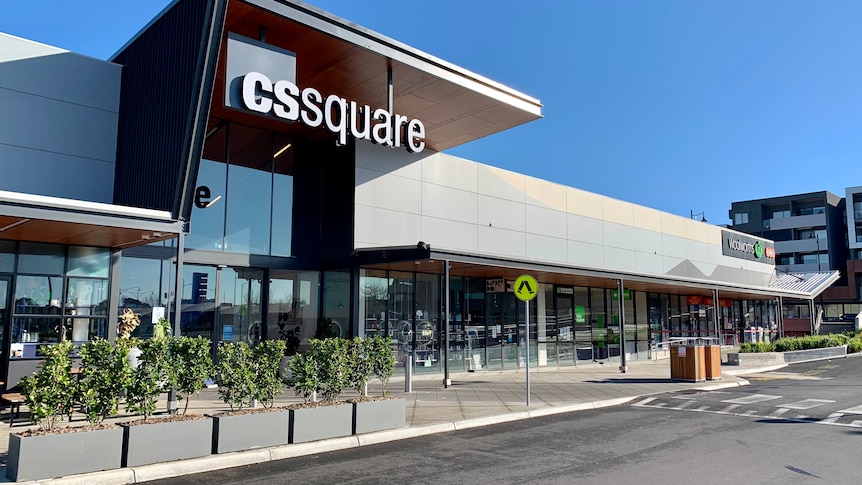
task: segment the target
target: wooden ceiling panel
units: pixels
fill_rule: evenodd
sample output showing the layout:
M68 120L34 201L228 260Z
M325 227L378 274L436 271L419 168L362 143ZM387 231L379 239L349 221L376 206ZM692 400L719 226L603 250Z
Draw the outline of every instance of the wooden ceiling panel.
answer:
M176 235L165 235L157 238L143 230L64 222L40 219L34 219L0 232L0 239L61 244L110 248L129 247L146 244L160 240L172 239Z
M387 66L391 65L395 97L395 113L421 120L426 126L426 145L429 150L439 151L494 133L540 117L452 81L437 77L429 72L395 60L273 13L253 7L238 0L230 0L224 30L258 40L264 27L266 42L297 54L297 84L301 87L316 87L324 96L333 94L376 108L387 108ZM223 35L211 105L211 117L229 119L278 132L320 140L335 139L324 129L313 130L272 118L246 114L239 111L223 108L226 35ZM472 114L469 124L461 120ZM350 28L339 24L334 24L336 28Z

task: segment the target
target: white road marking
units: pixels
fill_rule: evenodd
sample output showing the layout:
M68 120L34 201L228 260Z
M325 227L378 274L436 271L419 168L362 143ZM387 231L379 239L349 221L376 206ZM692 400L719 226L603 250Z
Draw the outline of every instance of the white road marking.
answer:
M862 405L860 405L854 407L842 410L838 412L849 414L862 414Z
M785 408L782 407L777 409L770 414L770 416L777 417L781 416L789 411L789 409Z
M844 416L844 414L840 412L830 414L827 418L819 421L819 423L826 424L830 424L834 423L839 419Z
M753 404L757 403L781 398L782 396L760 394L751 395L734 399L725 400L721 401L726 403L747 404Z
M832 400L814 399L807 399L804 400L786 404L783 404L775 407L791 409L803 410L807 409L811 409L815 407L830 403L836 402Z
M739 407L740 407L740 404L732 404L717 412L720 413L729 413Z

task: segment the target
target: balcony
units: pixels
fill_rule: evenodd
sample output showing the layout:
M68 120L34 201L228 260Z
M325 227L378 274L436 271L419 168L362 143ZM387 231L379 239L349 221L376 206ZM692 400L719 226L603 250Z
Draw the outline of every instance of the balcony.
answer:
M799 253L824 252L828 250L828 241L824 238L810 238L806 239L785 241L775 241L775 250L777 254Z
M826 224L826 216L825 212L820 214L816 214L795 216L784 218L774 218L769 221L769 230L777 230L812 227L825 226Z

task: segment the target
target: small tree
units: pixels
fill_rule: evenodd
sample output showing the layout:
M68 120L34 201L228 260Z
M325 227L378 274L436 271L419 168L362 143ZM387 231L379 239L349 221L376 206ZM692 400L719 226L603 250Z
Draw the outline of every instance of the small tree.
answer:
M166 338L172 336L172 330L170 322L166 318L160 317L157 322L153 324L153 338L157 339Z
M217 349L217 362L215 368L215 381L218 386L219 397L230 406L231 411L240 410L245 406L250 406L255 392L254 376L255 370L251 348L244 342L220 342Z
M320 389L320 379L317 361L313 357L311 351L305 353L296 355L288 364L289 376L285 381L287 386L293 389L296 396L303 397L306 404L316 400L316 396Z
M155 411L158 399L160 394L167 391L173 384L175 379L175 374L168 349L169 343L167 339L150 339L138 341L137 345L141 351L138 361L138 367L133 371L130 383L127 389L126 402L126 409L130 412L142 415L142 421L146 421Z
M194 338L188 337L169 338L169 347L170 355L174 360L176 389L178 398L185 401L182 414L186 414L189 403L190 397L197 394L204 388L206 379L213 375L213 367L211 353L211 340L199 336Z
M271 408L276 397L283 393L284 384L279 373L279 364L285 353L286 342L282 340L268 340L260 343L252 350L252 356L254 369L253 378L253 389L252 398L260 402L265 408Z
M80 352L82 359L82 375L79 382L81 390L81 404L85 407L88 421L92 423L99 423L107 417L116 415L119 408L121 395L128 385L132 372L128 357L131 342L127 339L119 339L114 343L97 337L91 342L82 346Z
M367 397L367 385L373 371L373 339L369 338L363 340L359 337L355 337L348 342L347 351L347 362L349 369L349 379L350 385L362 398Z
M330 338L323 340L311 340L311 357L316 360L320 384L319 394L326 402L334 402L349 384L350 372L347 364L348 358L348 340L343 338Z
M45 359L38 370L31 376L24 378L21 382L22 393L25 403L29 408L32 421L39 424L40 429L47 430L53 429L63 416L70 418L78 396L78 383L71 373L71 354L74 348L72 341L64 341L55 345L43 346L41 352Z
M373 372L381 382L384 396L390 394L386 388L389 380L394 372L395 361L390 344L390 338L386 336L376 336L369 339L371 351L370 352Z

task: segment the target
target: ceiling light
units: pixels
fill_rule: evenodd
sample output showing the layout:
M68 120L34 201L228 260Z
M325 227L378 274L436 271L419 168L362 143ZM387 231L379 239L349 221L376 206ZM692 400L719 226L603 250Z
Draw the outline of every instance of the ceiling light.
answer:
M286 145L275 153L273 158L277 158L278 157L282 154L293 145L291 143L287 143Z

